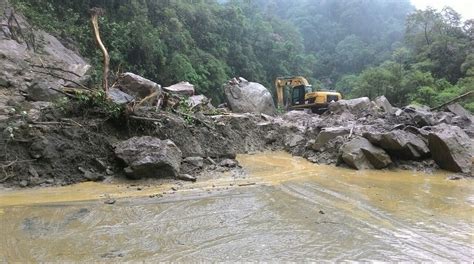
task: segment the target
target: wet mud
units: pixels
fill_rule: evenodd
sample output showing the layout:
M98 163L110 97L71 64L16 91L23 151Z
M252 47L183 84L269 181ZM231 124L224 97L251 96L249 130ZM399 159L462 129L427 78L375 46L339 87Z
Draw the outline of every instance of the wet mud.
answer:
M131 185L127 182L91 183L63 187L35 189L20 191L0 191L0 262L95 261L115 262L122 261L279 261L343 260L366 261L472 261L474 257L474 183L471 179L447 180L449 173L441 172L430 174L407 171L357 171L315 164L283 153L265 153L237 157L246 172L238 175L228 174L179 185L175 181L155 186L147 182ZM117 201L113 204L103 203L111 197Z

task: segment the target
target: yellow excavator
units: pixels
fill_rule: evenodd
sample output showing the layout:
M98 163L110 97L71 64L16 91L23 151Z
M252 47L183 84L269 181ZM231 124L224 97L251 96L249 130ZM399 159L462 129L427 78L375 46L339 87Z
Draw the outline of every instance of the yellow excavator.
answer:
M294 76L290 77L277 77L275 83L277 94L277 102L279 108L285 108L290 110L303 109L311 109L313 113L317 113L320 114L326 111L330 102L341 100L342 96L339 92L331 91L313 91L313 87L309 83L306 78L299 76ZM289 88L289 95L285 95L285 88Z

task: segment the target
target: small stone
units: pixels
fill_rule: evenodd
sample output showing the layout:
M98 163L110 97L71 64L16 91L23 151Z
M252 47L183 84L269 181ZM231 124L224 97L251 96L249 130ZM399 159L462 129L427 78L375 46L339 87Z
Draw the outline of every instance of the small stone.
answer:
M183 162L191 165L195 167L202 168L204 163L204 159L201 157L188 157L184 159Z
M188 174L181 174L179 175L178 175L177 179L185 181L197 182L195 181L197 180L196 177L193 176Z
M459 180L463 178L462 176L458 175L452 175L448 176L447 180L454 180L452 181L456 180Z
M89 171L86 171L84 174L84 176L87 180L96 182L97 181L101 181L105 179L105 177L103 175Z
M29 186L28 185L28 181L24 180L23 180L21 181L20 181L19 185L24 188L25 187Z
M32 167L29 168L29 173L32 177L37 178L39 177L39 175L37 171Z
M238 166L238 162L236 160L230 159L226 159L222 161L218 164L223 167L233 168Z
M116 200L114 199L108 198L110 199L105 200L104 203L107 204L112 205L116 203Z

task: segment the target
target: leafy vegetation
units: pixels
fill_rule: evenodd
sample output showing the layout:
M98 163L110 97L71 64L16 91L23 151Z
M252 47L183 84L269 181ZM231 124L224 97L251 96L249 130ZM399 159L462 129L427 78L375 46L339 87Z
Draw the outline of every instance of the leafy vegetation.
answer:
M34 24L51 32L66 41L72 38L84 56L90 58L96 72L94 80L98 83L102 66L100 52L96 49L89 25L89 8L98 6L106 10L106 15L100 21L102 37L111 54L111 68L115 71L131 71L156 81L165 86L181 81L188 81L196 85L197 91L211 97L216 104L223 99L222 84L231 77L238 76L272 87L275 77L287 75L306 75L315 87L337 89L348 97L385 95L398 106L414 102L433 106L474 88L473 19L462 23L458 13L449 8L439 11L429 9L415 11L408 0L370 0L319 1L309 0L292 1L286 0L204 0L200 1L148 0L12 0L18 9L24 13ZM474 111L474 102L467 107Z

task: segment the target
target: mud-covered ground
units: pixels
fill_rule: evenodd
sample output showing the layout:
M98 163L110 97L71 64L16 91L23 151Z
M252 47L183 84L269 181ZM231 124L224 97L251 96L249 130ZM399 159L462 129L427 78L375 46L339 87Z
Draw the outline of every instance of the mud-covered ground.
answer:
M4 192L0 194L0 239L0 261L13 262L78 261L82 262L167 261L189 262L202 261L308 261L321 260L333 262L344 261L414 261L467 262L473 259L473 181L467 178L456 181L447 180L448 172L438 172L431 174L409 171L358 171L325 165L317 165L281 152L238 156L244 172L238 175L224 174L217 178L203 178L201 182L178 184L174 182L150 186L146 180L138 181L136 186L116 182L112 184L91 183L69 186ZM115 204L106 203L114 198Z
M240 168L234 164L219 164L224 159L235 159L237 154L253 153L269 150L285 150L294 155L303 157L315 163L347 166L341 160L341 146L352 138L361 136L368 131L374 133L409 129L418 131L424 125L417 125L414 120L403 115L397 116L379 111L365 110L357 114L345 112L340 114L330 113L319 115L293 111L279 116L273 117L262 114L226 114L205 116L201 113L196 113L193 119L164 110L157 111L153 108L140 108L114 119L100 112L104 109L79 109L72 107L73 111L65 111L52 103L43 109L35 112L34 122L30 117L32 109L11 114L8 119L0 123L2 134L0 142L0 183L5 187L25 187L63 185L87 181L100 181L113 177L125 177L123 169L126 165L115 156L113 147L114 143L138 136L152 136L163 140L170 139L180 148L183 158L198 157L203 158L203 165L195 167L183 162L181 172L197 177L204 172L214 171L221 172ZM420 159L408 160L392 155L393 162L387 169L397 168L432 172L439 168L430 155ZM345 129L346 133L330 139L320 148L315 150L314 145L322 131L328 128ZM472 123L464 122L465 132L472 133Z

